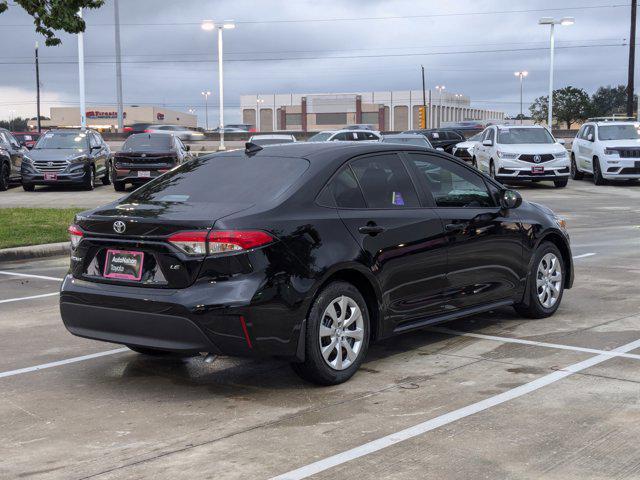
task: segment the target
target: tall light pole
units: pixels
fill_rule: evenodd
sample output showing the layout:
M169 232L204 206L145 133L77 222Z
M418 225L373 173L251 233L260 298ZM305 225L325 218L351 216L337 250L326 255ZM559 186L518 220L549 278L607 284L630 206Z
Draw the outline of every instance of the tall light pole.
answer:
M41 119L40 98L40 87L39 64L39 55L38 51L39 49L39 45L37 41L35 43L35 60L36 82L36 91L37 113L37 125L38 133L41 133Z
M541 25L550 25L550 59L549 82L548 114L548 128L552 129L553 111L553 88L554 66L554 59L555 39L554 35L555 25L561 25L566 26L573 25L576 20L572 17L564 17L559 20L549 17L543 17L537 22Z
M211 94L211 92L209 91L203 91L200 93L204 96L205 100L205 131L209 131L208 116L208 98Z
M119 9L118 0L114 0L114 21L115 27L114 31L115 37L116 71L117 107L117 129L119 133L123 133L124 121L122 82L121 59L120 26Z
M201 26L203 30L207 31L218 30L218 70L219 92L219 118L220 140L220 144L218 150L226 150L224 142L224 95L223 72L223 30L228 29L235 29L235 24L231 21L224 21L223 23L217 24L210 20L204 20Z
M256 101L256 131L260 133L260 106L263 102L264 104L264 99L257 98Z
M84 50L83 33L82 31L78 33L78 53L79 75L79 90L80 110L81 130L86 130L86 115L85 92L85 82L84 59ZM82 8L79 8L78 17L82 18Z
M528 77L528 71L516 71L518 72L514 72L514 75L520 79L520 116L521 124L523 124L523 80L527 75Z
M438 119L438 128L440 128L442 120L443 92L446 88L444 85L436 85L435 89L438 91L439 95L439 113L437 117Z

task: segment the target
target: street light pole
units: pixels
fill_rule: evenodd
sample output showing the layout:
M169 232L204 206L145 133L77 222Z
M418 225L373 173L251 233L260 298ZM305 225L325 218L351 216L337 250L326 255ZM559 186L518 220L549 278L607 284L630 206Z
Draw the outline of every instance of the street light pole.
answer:
M225 21L219 25L210 20L204 20L201 26L202 30L211 31L217 28L218 34L218 70L219 92L219 126L220 144L218 150L222 151L226 149L224 141L224 94L223 71L223 29L235 29L235 24L231 21Z
M84 50L83 33L82 31L78 33L78 53L79 75L79 90L80 110L81 130L86 130L86 115L85 92L85 82L84 59ZM78 17L82 18L82 8L79 8Z
M264 99L261 99L257 98L256 101L256 131L259 132L261 127L260 124L260 103L264 103Z
M438 122L438 128L442 127L441 126L442 120L443 96L443 91L447 88L443 85L438 85L434 88L439 92L439 111L437 116Z
M41 120L40 99L40 87L39 64L39 52L38 54L39 46L36 40L35 47L35 64L36 76L37 108L37 125L38 133L41 133Z
M548 17L543 17L537 22L541 25L550 25L550 60L549 83L548 112L548 128L552 130L553 110L553 92L554 70L555 31L555 25L561 25L566 26L573 25L576 20L572 17L563 17L562 19L558 20Z
M523 117L524 119L523 110L523 79L528 75L528 71L519 71L514 73L515 76L519 77L520 81L520 116L521 124L523 124Z
M209 91L204 91L200 93L204 96L205 100L205 131L209 131L208 116L208 98L211 94L211 92Z
M124 123L123 97L122 88L121 52L120 32L120 28L119 5L118 0L114 0L115 44L116 64L116 79L117 101L117 128L119 133L123 133Z

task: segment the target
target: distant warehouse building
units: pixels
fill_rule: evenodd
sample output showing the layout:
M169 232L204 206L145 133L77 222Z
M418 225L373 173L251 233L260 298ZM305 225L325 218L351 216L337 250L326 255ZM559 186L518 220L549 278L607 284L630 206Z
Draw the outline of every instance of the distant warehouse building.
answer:
M137 123L162 124L180 125L193 128L197 127L197 116L192 114L154 106L125 106L123 112L123 122L125 127ZM98 130L117 131L117 109L113 106L87 106L86 111L86 119L87 127ZM41 120L42 128L80 128L80 107L51 107L50 112L50 120ZM30 120L28 124L30 128L37 128L37 120Z
M276 131L280 130L311 131L338 129L350 124L371 124L383 131L398 131L419 128L419 111L424 102L421 89L410 91L396 91L344 93L298 94L261 94L241 96L241 111L243 123L256 126L257 131ZM504 112L475 108L471 107L471 102L468 96L454 93L431 91L431 104L427 92L427 127L437 127L449 122L472 120L489 122L502 121L505 116Z

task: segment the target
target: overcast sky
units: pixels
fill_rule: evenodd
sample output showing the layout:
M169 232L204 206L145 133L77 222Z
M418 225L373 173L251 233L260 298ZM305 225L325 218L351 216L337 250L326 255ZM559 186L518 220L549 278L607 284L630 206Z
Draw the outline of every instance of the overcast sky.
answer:
M428 88L443 83L448 91L469 94L474 106L491 108L513 114L519 112L519 86L512 72L524 69L531 72L525 82L525 107L548 89L549 28L536 24L541 16L574 16L576 25L557 28L556 87L575 85L591 93L600 85L626 84L629 26L629 0L195 0L120 0L124 104L159 105L182 110L193 106L204 124L203 88L216 92L209 105L217 106L216 33L203 31L199 25L202 19L234 19L238 24L235 30L225 32L225 111L227 122L240 121L239 96L246 93L337 92L421 89L420 64L426 65ZM0 16L1 71L0 80L0 118L21 115L35 116L35 72L32 62L34 41L45 42L35 34L30 17L16 5ZM113 0L107 0L103 9L85 12L88 25L85 37L87 106L113 104L116 98L114 52ZM77 37L62 34L63 45L40 49L43 114L48 115L49 107L78 105ZM210 107L211 124L216 124L217 111Z

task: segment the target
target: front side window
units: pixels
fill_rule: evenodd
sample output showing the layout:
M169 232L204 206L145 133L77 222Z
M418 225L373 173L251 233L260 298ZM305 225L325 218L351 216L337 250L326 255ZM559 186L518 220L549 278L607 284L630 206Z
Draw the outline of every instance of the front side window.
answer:
M498 144L552 144L556 142L546 128L500 128L498 136Z
M624 124L620 125L615 125L599 126L598 131L598 136L600 141L617 140L635 140L640 139L640 124Z
M420 207L417 194L409 176L400 158L395 154L386 154L362 158L351 163L351 167L362 189L368 208L381 209L415 207Z
M495 202L488 190L482 177L462 166L442 158L421 154L411 153L407 155L415 167L419 178L426 190L431 193L435 204L439 207L452 207L475 208L491 207L495 206Z

